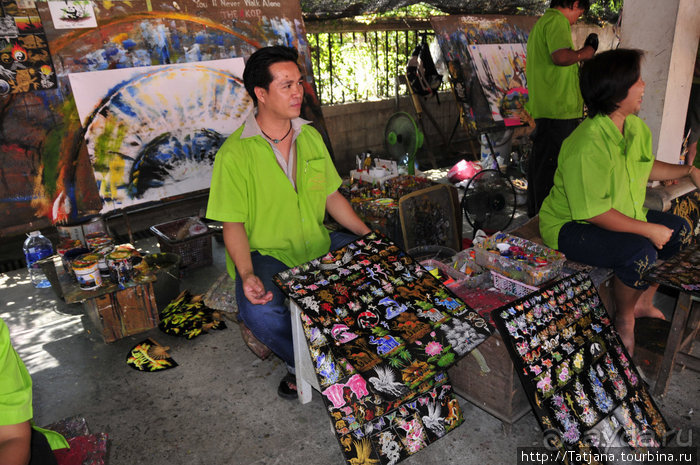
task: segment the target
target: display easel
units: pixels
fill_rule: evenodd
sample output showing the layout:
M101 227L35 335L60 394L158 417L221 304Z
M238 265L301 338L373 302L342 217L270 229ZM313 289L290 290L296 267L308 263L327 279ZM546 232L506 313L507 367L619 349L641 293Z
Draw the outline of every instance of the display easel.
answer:
M525 47L529 31L536 21L536 17L492 15L472 16L447 16L431 18L431 23L436 32L440 46L449 71L449 80L459 107L459 123L469 135L476 136L485 135L492 154L494 150L491 133L528 124L529 117L524 109L527 94L524 70L525 60ZM450 138L457 129L456 125Z

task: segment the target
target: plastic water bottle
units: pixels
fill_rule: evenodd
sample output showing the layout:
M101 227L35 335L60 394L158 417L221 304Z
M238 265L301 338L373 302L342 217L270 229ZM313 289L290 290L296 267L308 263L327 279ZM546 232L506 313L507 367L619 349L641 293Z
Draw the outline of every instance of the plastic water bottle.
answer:
M32 231L24 243L23 248L30 277L33 283L36 288L46 288L51 286L51 285L37 262L42 259L49 257L53 254L53 247L50 240L42 235L40 231Z

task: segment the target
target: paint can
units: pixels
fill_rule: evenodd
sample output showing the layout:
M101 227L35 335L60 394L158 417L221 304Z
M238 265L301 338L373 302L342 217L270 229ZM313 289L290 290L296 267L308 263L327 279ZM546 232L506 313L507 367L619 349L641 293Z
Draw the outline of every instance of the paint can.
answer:
M132 259L133 253L127 249L118 249L107 254L105 258L110 274L110 278L114 283L123 284L133 279L133 270Z
M87 246L87 242L86 238L91 235L95 236L96 235L108 236L108 232L106 224L101 216L97 215L72 224L58 225L57 228L60 240L67 239L78 240L85 246Z
M64 269L69 275L75 278L75 275L72 267L72 263L76 258L89 252L89 249L82 247L75 247L68 250L63 251L63 255L59 248L59 255L61 256Z
M94 253L89 253L80 256L73 260L71 264L74 273L78 282L79 286L82 290L92 290L102 286L102 278L99 272L98 267L99 255Z
M87 235L86 234L86 239L87 247L92 250L95 251L103 250L105 247L114 246L114 241L110 237L105 235L102 233L92 233Z

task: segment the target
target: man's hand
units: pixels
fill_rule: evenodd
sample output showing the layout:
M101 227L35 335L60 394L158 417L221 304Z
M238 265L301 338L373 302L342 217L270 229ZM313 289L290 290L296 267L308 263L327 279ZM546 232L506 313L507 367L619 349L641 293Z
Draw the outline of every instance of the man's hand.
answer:
M590 33L585 40L584 45L584 47L589 46L593 48L594 52L594 54L597 50L599 45L599 39L597 34L595 33Z
M246 276L241 276L243 289L245 296L252 304L259 305L263 305L271 301L273 297L271 290L266 292L262 282L255 274L250 274Z
M660 224L650 223L648 225L648 230L646 236L653 244L657 249L661 249L670 239L673 233L673 230L667 227Z

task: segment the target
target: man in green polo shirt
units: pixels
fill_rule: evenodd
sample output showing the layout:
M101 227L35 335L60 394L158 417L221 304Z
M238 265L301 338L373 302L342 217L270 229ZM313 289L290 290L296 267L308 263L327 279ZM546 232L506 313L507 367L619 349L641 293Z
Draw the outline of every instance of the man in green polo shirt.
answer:
M570 28L589 7L589 0L552 0L550 7L534 26L529 35L527 45L526 77L529 97L526 108L537 124L532 137L533 144L528 173L527 209L529 217L535 216L552 186L553 178L562 141L575 129L583 115L583 101L579 90L578 73L578 63L593 56L598 46L597 34L589 34L582 49L575 50Z
M243 76L245 86L256 107L244 124L230 136L217 153L214 166L206 217L222 222L228 272L236 280L236 297L240 318L259 340L286 362L289 372L280 383L278 394L285 398L296 398L296 393L290 312L284 303L285 295L271 282L274 274L318 257L353 240L355 236L338 232L330 234L323 224L326 211L342 226L355 235L365 235L371 231L355 213L349 203L338 191L341 181L320 134L299 117L303 98L303 80L297 63L298 54L295 49L283 46L263 47L248 58Z

